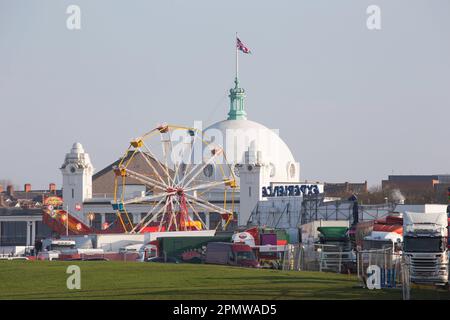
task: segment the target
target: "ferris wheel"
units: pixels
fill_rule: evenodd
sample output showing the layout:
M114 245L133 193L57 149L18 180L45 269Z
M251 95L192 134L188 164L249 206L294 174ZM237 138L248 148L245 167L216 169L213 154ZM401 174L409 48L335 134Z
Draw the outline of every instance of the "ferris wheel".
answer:
M225 153L222 147L206 140L202 131L198 129L164 124L131 141L129 146L124 155L113 169L115 174L114 198L112 205L117 214L117 218L125 232L136 233L144 232L150 228L159 232L166 231L185 231L206 230L207 226L205 222L206 212L212 212L220 214L221 220L217 225L216 229L220 227L225 229L233 219L234 205L234 192L237 187L235 175L231 165L227 162ZM145 213L137 224L131 220L130 207L137 208ZM143 190L136 191L136 186L140 186ZM209 199L211 194L215 195L214 200Z

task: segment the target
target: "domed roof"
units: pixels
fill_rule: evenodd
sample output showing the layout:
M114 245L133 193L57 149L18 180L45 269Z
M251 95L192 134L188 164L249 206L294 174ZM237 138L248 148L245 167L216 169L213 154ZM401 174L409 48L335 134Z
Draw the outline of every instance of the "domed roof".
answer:
M71 152L75 154L84 153L84 149L81 143L77 142L73 144Z
M288 181L299 178L299 174L295 160L289 148L277 133L261 124L250 120L242 119L236 120L226 120L218 122L205 129L204 132L206 140L213 141L224 148L227 160L230 164L247 164L252 163L264 165L269 167L271 171L271 176L274 180L283 181Z
M278 134L261 124L247 119L247 114L245 110L245 90L240 87L240 83L236 72L235 84L234 88L230 90L230 108L227 120L221 121L214 124L204 130L204 136L205 140L223 147L224 149L227 162L235 166L249 164L261 165L269 175L271 180L281 182L297 181L300 177L300 167L298 162L296 162L290 150ZM233 170L238 174L240 170Z

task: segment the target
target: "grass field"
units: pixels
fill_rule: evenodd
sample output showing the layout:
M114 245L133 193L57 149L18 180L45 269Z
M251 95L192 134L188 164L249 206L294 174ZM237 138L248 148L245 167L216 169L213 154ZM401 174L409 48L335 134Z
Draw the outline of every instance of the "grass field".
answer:
M222 299L233 300L262 299L266 300L283 299L401 299L401 291L396 289L370 291L359 287L356 276L342 275L331 273L305 272L285 272L270 270L260 270L204 265L182 265L139 263L109 262L57 262L25 261L0 261L0 299L147 299L176 299L183 300L187 299L206 300ZM70 264L81 266L81 290L68 290L66 286L67 275L66 270ZM412 299L450 299L450 292L433 289L412 289Z

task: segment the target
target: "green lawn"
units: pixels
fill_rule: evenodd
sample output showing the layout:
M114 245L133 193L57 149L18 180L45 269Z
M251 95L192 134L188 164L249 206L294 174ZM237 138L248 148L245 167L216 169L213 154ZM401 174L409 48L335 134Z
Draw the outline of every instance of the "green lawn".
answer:
M200 300L213 299L263 299L267 300L278 299L401 299L401 291L393 289L373 291L359 288L356 276L342 275L331 273L305 272L285 272L269 270L260 270L204 265L194 265L184 264L180 265L122 262L52 262L30 261L0 261L0 299L171 299L196 299ZM81 267L82 290L71 291L66 288L66 267L73 264ZM420 299L450 299L450 292L433 289L413 289L411 298Z

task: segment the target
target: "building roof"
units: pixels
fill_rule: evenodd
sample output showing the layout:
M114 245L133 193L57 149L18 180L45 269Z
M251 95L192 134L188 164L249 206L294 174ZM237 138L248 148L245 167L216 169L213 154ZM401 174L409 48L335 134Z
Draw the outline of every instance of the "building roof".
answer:
M22 191L14 191L12 198L19 200L27 200L42 201L42 197L45 196L45 197L52 196L61 196L62 192L61 190L56 190L56 194L48 190L32 190L28 192ZM8 197L7 192L2 192L6 199Z
M347 182L341 183L331 183L325 182L324 185L324 192L328 195L337 195L341 196L343 194L353 193L354 194L366 193L368 190L368 185L366 180L365 182L359 183L351 183Z
M205 129L204 134L206 138L214 137L217 144L223 146L227 159L230 164L244 164L248 163L245 154L249 151L253 151L256 156L261 155L259 160L262 164L270 166L272 171L271 177L273 181L299 181L299 172L294 172L298 169L291 169L291 165L297 164L292 153L286 143L272 130L259 123L249 120L239 119L237 120L226 120L218 122ZM218 129L222 133L222 137L216 137ZM223 138L223 141L218 140L217 138Z
M41 216L42 214L42 209L32 209L14 208L0 208L0 216Z
M406 181L404 182L411 181L422 181L439 180L439 176L437 175L389 175L388 177L388 181Z
M93 175L92 181L93 191L93 196L95 197L99 195L112 195L114 192L114 177L115 179L114 167L119 165L122 159L119 159ZM154 176L156 179L156 175L147 162L149 160L161 176L165 175L162 170L161 167L155 159L148 154L143 152L139 152L134 155L133 159L128 166L128 169L150 177ZM131 178L126 178L126 185L143 185L141 182ZM125 158L124 164L131 158L133 151L130 151ZM173 170L169 170L170 174L173 174Z

